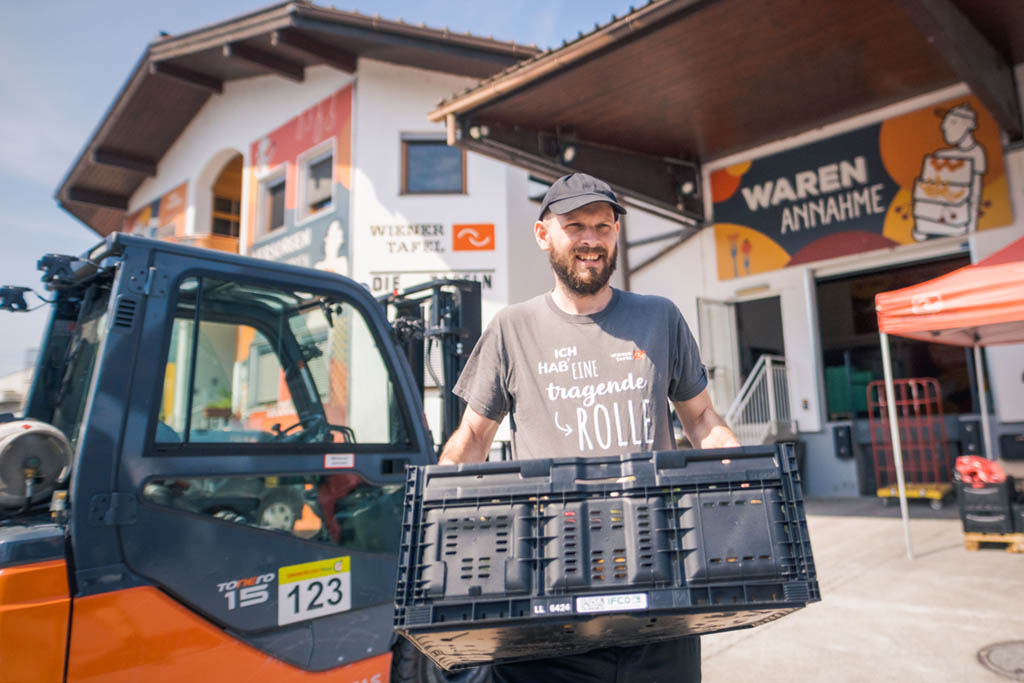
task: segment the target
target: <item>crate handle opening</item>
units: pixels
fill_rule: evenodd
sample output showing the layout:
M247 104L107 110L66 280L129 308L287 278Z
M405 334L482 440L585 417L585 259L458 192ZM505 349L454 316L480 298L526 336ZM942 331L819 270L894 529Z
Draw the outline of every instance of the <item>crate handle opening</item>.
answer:
M622 476L615 476L600 478L582 478L578 477L575 479L576 483L585 485L590 484L601 484L628 483L636 480L636 475L624 475Z

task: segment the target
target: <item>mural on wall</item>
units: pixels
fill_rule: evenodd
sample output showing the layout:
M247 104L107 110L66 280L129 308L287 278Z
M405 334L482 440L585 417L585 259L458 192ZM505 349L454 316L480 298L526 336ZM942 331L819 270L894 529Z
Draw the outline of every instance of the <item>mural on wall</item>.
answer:
M126 233L135 234L147 237L164 239L185 235L185 213L187 197L187 181L125 217L122 231Z
M849 254L952 236L1008 225L1013 219L998 125L974 96L968 95L821 141L715 171L711 175L716 253L720 281Z
M249 253L254 256L296 265L318 268L349 275L349 208L351 180L352 87L346 86L252 143L250 147L251 166L246 169L246 182L250 185L247 225L251 241ZM284 181L282 221L271 230L267 185ZM330 178L317 178L309 166L329 153L332 159ZM312 206L301 206L300 201L309 200L309 192L316 192L318 183L329 183L331 188L323 201Z

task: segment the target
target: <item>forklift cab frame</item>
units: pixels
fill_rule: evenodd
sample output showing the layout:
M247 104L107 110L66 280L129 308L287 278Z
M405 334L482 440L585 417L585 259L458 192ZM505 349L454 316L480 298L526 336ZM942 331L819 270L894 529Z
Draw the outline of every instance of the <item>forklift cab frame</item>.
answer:
M63 426L73 446L66 525L56 525L67 539L67 561L71 601L65 675L68 681L95 675L205 677L222 668L234 677L258 673L289 681L299 674L347 667L345 676L386 679L394 643L391 625L405 467L436 462L415 379L381 307L364 288L339 275L117 234L80 259L51 263L44 280L57 297L25 416ZM225 357L231 366L230 385L218 408L192 405L201 388L203 355ZM277 395L256 424L250 373L261 364L278 369ZM322 339L313 341L294 317L317 317ZM203 329L221 330L221 346L203 351ZM274 363L252 358L256 347L271 348ZM332 368L317 375L309 365L320 359Z

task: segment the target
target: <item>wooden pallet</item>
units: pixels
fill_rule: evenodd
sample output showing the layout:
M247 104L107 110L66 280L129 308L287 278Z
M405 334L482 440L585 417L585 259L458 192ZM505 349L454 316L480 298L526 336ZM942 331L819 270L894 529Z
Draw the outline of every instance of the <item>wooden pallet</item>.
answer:
M964 537L965 546L966 550L973 551L979 550L981 543L988 543L1005 544L1005 551L1013 553L1024 553L1024 533L996 534L989 534L973 532L965 532Z

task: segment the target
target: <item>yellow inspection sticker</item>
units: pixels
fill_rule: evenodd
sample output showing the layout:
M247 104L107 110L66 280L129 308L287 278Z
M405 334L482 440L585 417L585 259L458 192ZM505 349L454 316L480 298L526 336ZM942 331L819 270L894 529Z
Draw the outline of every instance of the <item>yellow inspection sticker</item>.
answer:
M283 567L278 569L278 624L283 625L345 611L351 609L351 589L350 556L345 556Z

